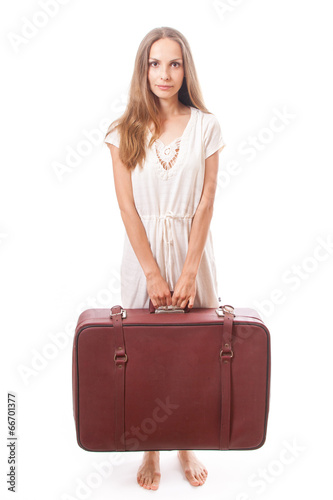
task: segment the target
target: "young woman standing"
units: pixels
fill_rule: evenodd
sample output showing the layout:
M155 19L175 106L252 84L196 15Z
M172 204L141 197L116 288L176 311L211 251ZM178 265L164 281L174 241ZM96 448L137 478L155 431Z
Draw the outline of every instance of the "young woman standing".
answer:
M218 121L205 107L203 101L189 44L180 32L169 27L155 28L145 36L138 48L127 107L123 115L109 126L105 140L111 152L116 193L122 219L126 230L121 268L121 300L123 308L148 308L150 299L155 307L166 306L183 307L219 307L215 259L210 224L212 218L219 164L219 153L225 146ZM148 489L157 489L160 481L159 451L146 451L137 475L138 484ZM209 472L191 450L178 450L178 456L186 477L193 486L203 485Z

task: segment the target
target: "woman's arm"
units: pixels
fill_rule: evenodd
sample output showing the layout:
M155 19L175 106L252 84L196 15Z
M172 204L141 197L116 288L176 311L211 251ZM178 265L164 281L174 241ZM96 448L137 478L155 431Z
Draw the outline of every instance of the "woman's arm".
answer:
M112 144L108 144L111 153L113 168L115 188L118 203L122 219L130 242L146 277L147 278L160 273L159 268L153 256L146 232L139 215L136 209L133 194L131 177L131 173L122 162L119 157L119 148Z
M205 175L202 195L193 220L190 234L188 250L182 272L183 275L193 278L196 277L206 242L211 220L213 215L214 202L216 189L219 164L219 152L217 151L205 160Z

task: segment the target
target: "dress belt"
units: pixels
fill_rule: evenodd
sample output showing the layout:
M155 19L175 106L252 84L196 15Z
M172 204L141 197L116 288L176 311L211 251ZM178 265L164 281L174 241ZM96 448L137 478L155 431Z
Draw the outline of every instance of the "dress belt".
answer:
M172 274L171 270L172 268L172 259L171 250L170 246L174 244L173 224L171 223L171 219L192 219L194 216L184 216L176 215L173 211L169 210L162 216L149 215L145 215L141 216L140 215L141 219L150 220L161 220L163 225L162 226L162 234L163 242L167 245L166 252L164 252L164 260L166 276L165 279L170 287L170 290L174 290L175 283L173 283L171 278Z

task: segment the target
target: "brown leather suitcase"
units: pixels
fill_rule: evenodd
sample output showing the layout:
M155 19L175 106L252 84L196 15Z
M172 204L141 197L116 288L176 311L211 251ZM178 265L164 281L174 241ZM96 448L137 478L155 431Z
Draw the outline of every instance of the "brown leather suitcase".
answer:
M155 309L150 300L149 309L124 309L119 305L106 309L89 309L82 312L78 318L73 345L72 370L73 408L77 441L80 447L88 451L133 451L198 449L215 450L252 450L261 447L265 442L269 408L270 386L270 333L255 309L231 307L181 309L164 306Z

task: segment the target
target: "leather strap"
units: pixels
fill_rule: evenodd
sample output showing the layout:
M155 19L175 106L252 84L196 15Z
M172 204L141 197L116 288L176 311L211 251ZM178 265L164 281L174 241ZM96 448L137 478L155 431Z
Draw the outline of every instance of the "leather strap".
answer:
M125 451L125 426L124 417L125 395L125 368L127 360L127 355L125 349L124 335L121 312L122 310L121 306L117 305L111 308L111 313L110 315L113 323L115 344L114 345L115 379L115 445L116 451Z
M234 317L232 313L224 311L224 320L222 330L222 347L220 352L221 374L221 418L220 441L220 450L229 450L231 412L231 364L233 355L232 346L232 335L233 319Z

